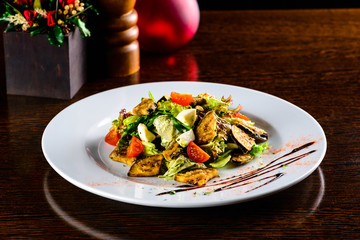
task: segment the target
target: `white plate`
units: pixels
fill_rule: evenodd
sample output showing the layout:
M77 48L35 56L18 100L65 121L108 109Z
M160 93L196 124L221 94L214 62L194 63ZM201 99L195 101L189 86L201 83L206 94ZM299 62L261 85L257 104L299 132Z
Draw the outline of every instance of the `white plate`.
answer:
M85 190L104 197L124 202L148 206L181 208L218 206L248 201L281 191L301 181L311 174L320 164L326 152L326 137L321 127L316 120L303 110L288 102L274 96L250 89L228 85L202 82L163 82L127 86L99 93L76 102L59 113L50 122L43 133L42 144L43 152L48 162L56 172L73 184ZM150 90L156 100L172 91L195 94L206 93L219 97L231 95L234 101L234 107L240 104L243 108L242 112L253 120L260 127L268 131L270 136L268 143L271 147L268 153L243 166L229 166L219 169L219 177L212 180L203 188L179 190L183 184L173 181L166 181L157 177L137 178L131 178L126 175L129 167L119 162L112 161L107 157L114 148L103 141L104 137L111 126L111 122L118 117L118 112L123 108L130 110L140 102L142 97L147 97ZM308 143L307 148L297 149Z

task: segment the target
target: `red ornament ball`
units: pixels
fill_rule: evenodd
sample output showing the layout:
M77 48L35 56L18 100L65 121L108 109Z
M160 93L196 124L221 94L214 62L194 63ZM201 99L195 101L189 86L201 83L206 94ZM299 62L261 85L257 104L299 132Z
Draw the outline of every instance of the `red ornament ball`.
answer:
M198 29L200 18L200 13L198 4L196 0L137 0L135 8L138 13L138 21L139 35L138 39L141 49L152 52L168 52L176 50L184 45L192 39Z

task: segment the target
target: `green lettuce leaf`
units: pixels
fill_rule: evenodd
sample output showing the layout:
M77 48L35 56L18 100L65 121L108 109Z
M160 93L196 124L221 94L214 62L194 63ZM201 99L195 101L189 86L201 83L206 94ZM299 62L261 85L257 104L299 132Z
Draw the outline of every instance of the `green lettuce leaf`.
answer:
M267 148L267 142L262 144L256 145L253 146L251 151L248 153L254 156L255 157L256 157L260 155L266 150L267 150L268 146Z
M175 126L174 121L172 121L171 116L165 115L159 115L153 122L153 124L155 128L157 133L160 135L161 139L161 145L167 149L168 148L174 143L179 132Z
M180 155L177 159L170 161L167 162L167 166L168 170L162 175L158 176L161 178L163 178L166 180L170 180L174 179L176 174L183 170L191 167L197 164L188 158L182 155Z
M132 115L134 116L130 116L123 120L123 124L126 125L130 125L130 124L135 122L141 117L138 115Z
M142 140L143 147L143 151L142 153L146 156L150 156L160 154L161 152L157 149L156 148L155 144L149 142L143 141Z
M186 109L190 109L192 107L190 106L183 106L175 103L170 100L166 100L168 101L161 101L158 105L158 110L170 112L172 116L173 115L175 117L182 111Z
M148 93L150 99L154 100L155 102L155 99L152 94L150 90Z
M212 96L208 95L204 97L206 101L206 105L205 103L204 107L210 110L214 110L217 114L222 115L220 114L225 113L229 112L229 111L228 107L231 106L231 103L225 102L218 99Z
M231 154L229 154L233 151L231 150L226 151L223 155L222 155L214 162L209 164L211 167L218 168L224 167L231 159Z
M206 144L200 146L203 148L207 148L208 150L216 153L219 154L223 153L226 149L227 148L227 144L225 143L223 138L219 136L217 136L210 142Z

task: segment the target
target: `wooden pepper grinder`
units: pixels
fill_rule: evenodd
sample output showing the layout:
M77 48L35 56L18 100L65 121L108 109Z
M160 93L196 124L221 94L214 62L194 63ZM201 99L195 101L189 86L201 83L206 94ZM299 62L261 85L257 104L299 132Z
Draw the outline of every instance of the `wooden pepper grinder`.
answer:
M137 25L136 25L138 17L136 10L134 8L136 0L100 0L98 1L102 25L104 37L104 43L106 46L107 70L109 75L115 77L131 75L137 72L140 67L140 54L139 45L137 40L139 32Z

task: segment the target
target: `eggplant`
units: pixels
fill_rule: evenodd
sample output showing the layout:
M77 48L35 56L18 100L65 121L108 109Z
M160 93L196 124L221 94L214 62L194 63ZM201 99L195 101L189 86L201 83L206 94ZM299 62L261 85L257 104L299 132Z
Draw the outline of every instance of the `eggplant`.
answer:
M145 98L133 109L133 113L136 115L149 115L155 111L157 107L157 106L156 102L152 99L148 98Z
M128 147L124 146L120 149L117 147L110 153L109 158L114 161L117 161L122 162L130 166L132 165L132 164L136 159L136 157L127 157L126 152Z
M204 186L208 181L217 176L218 176L218 172L216 169L212 168L199 168L197 169L189 170L183 173L179 173L175 176L175 180L179 182L186 183L199 186Z
M199 145L208 143L214 139L217 133L217 124L215 111L211 111L205 114L205 115L200 121L195 131L196 141Z
M231 160L233 163L240 164L244 164L249 162L253 160L254 158L254 156L250 154L233 153Z
M170 161L176 158L179 154L181 150L181 148L179 148L179 143L175 142L169 149L163 151L162 153L164 157L166 160Z
M158 104L162 102L163 101L167 101L171 98L170 97L169 95L164 95L164 96L160 98L157 102Z
M267 141L269 137L269 135L266 131L251 124L249 122L242 119L241 119L236 118L232 120L232 124L233 124L240 128L246 133L248 134L255 139L256 143L262 143Z
M190 105L193 107L198 106L196 105L200 105L201 106L206 104L206 99L202 97L193 97L193 99Z
M145 158L141 159L137 159L132 165L129 170L128 175L128 176L133 177L142 177L155 176L159 174L161 165L163 158L164 157L161 154L155 155Z
M252 148L255 144L255 139L250 136L247 134L241 129L234 125L232 125L231 128L232 137L233 137L235 141L238 145L240 149L241 149L243 153L246 153L252 149Z

